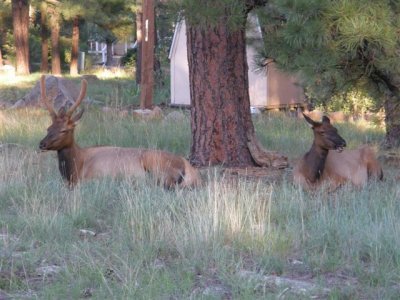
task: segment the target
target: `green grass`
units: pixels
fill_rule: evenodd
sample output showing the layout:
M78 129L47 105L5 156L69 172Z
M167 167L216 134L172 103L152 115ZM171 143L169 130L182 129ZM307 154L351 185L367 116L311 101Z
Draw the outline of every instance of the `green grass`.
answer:
M264 285L241 277L242 271L251 271L263 275L274 275L311 282L331 290L325 297L332 299L395 299L399 297L398 281L400 274L399 200L398 171L385 165L386 181L373 183L360 190L346 186L333 193L306 194L292 185L289 176L280 182L272 183L243 180L234 183L219 178L217 169L205 175L205 186L192 190L165 191L150 179L136 182L105 178L84 183L71 191L64 186L58 170L55 153L36 151L50 121L48 114L42 110L29 111L1 111L0 129L0 289L16 298L73 299L88 297L95 299L275 299L280 296L287 299L308 298L316 294L299 296L282 286ZM189 119L145 122L100 112L99 108L94 107L87 110L76 131L77 142L82 146L102 144L135 147L157 147L185 156L189 154L190 138ZM292 161L303 154L310 146L313 134L304 121L277 115L264 115L254 119L257 134L265 147L286 154ZM347 123L337 125L351 148L365 142L378 144L384 135L381 130ZM39 276L38 267L59 266L59 273ZM94 231L94 236L81 230ZM92 92L102 88L93 86Z
M106 106L117 109L133 106L138 106L140 103L140 90L134 79L132 79L132 74L121 72L117 74L108 74L106 70L100 69L99 71L93 74L97 76L98 80L89 79L87 94L87 98L94 106ZM0 76L0 104L3 102L12 104L27 94L40 78L40 74L34 73L28 76L12 77ZM154 92L154 96L153 103L157 105L164 103L167 104L170 97L168 88L161 89L157 88ZM80 85L81 77L76 77L64 76ZM164 86L168 87L170 83L166 80Z

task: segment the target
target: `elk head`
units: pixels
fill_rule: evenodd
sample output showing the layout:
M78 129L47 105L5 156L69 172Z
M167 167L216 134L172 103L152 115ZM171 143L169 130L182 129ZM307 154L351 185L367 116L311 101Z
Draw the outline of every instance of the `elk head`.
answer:
M64 148L71 147L74 143L74 129L78 120L82 117L84 110L82 109L81 111L74 115L73 114L76 109L80 104L85 96L87 88L87 81L83 79L80 93L74 104L67 110L63 106L57 114L55 111L53 105L49 103L46 95L45 76L43 75L40 82L41 90L41 100L45 105L52 119L52 124L48 127L46 136L40 141L39 148L44 151L49 150L60 150Z
M322 149L327 150L335 150L342 153L344 147L346 147L346 141L338 134L338 130L330 123L330 119L326 116L323 115L322 122L314 122L311 118L304 114L303 115L306 121L310 124L312 129L314 133L314 142L316 146Z

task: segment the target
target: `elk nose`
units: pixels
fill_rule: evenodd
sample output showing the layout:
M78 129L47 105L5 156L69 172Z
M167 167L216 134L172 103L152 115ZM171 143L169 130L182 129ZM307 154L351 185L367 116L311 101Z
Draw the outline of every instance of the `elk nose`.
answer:
M41 141L39 144L39 149L44 150L46 147L45 143L43 142L45 141Z

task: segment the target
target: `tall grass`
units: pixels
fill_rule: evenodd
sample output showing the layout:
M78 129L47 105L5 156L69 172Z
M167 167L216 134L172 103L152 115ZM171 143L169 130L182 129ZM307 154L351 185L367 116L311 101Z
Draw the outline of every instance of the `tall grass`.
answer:
M400 274L399 202L400 190L396 182L396 171L387 166L385 182L374 182L359 191L347 185L334 193L307 194L292 185L289 177L275 183L240 179L236 181L223 179L217 169L204 173L205 185L199 189L167 191L148 178L140 181L101 179L83 183L73 190L66 188L58 171L55 152L38 153L37 146L51 120L45 111L4 111L0 126L0 289L16 298L73 299L91 296L96 299L170 299L195 298L274 299L280 295L290 298L298 297L280 286L260 286L241 277L241 271L245 270L267 275L271 274L308 281L330 289L330 297L339 299L374 298L395 298L399 296L398 281ZM100 113L97 109L89 109L77 128L76 139L81 146L102 144L135 147L155 147L186 156L189 152L190 138L189 119L142 122L132 118ZM282 116L264 115L254 119L257 135L267 148L285 153L292 161L311 147L311 131L303 121ZM380 130L342 123L339 129L351 147L367 141L377 144L384 134ZM42 275L40 267L58 266L59 272Z

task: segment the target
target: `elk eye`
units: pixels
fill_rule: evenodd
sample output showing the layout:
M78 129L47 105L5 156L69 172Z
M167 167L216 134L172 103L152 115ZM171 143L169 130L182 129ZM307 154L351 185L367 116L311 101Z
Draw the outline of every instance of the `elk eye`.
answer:
M64 133L68 132L68 129L64 129L60 130L60 133Z

